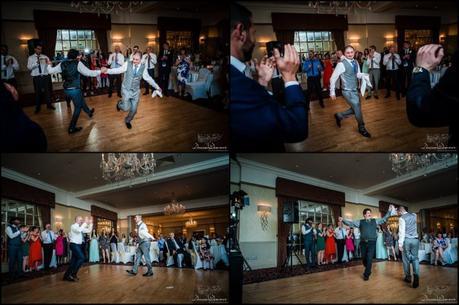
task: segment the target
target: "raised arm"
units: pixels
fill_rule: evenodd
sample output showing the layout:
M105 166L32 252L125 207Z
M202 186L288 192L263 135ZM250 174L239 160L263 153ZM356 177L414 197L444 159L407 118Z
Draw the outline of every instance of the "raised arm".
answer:
M391 212L391 208L389 208L389 209L384 217L376 219L376 224L379 225L386 222L387 220L390 216Z
M13 70L18 71L19 69L19 64L17 60L13 57L10 57L12 60L13 61L12 66Z
M91 70L89 69L80 61L77 66L78 72L85 76L92 77L96 77L101 74L101 70Z
M126 72L127 70L128 63L126 60L121 67L108 69L106 73L109 74L113 75L114 74L121 74Z
M350 226L350 227L354 227L359 228L360 226L360 220L356 220L356 221L351 220L341 219L344 224Z
M48 73L50 74L61 73L62 71L61 67L61 63L60 62L57 66L53 67L52 66L51 64L48 64Z

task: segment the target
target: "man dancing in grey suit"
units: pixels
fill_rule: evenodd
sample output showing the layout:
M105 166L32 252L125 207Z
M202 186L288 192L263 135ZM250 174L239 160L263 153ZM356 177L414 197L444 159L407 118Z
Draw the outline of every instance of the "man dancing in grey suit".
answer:
M136 51L132 56L132 60L127 60L121 67L117 68L108 69L106 73L110 75L124 73L124 78L122 84L122 100L119 101L116 106L117 110L129 111L129 112L125 119L126 126L130 129L132 128L131 122L136 114L140 96L140 87L142 78L161 93L161 89L154 80L148 73L148 71L145 67L145 63L141 62L142 54L140 51Z
M134 265L132 270L127 270L125 271L132 275L137 275L138 267L141 261L142 255L144 256L146 264L148 269L147 273L143 274L143 276L153 276L153 272L151 263L150 254L149 255L151 241L156 240L148 231L146 224L142 222L142 215L136 215L135 220L137 227L137 231L139 243L138 247L136 251L136 257Z

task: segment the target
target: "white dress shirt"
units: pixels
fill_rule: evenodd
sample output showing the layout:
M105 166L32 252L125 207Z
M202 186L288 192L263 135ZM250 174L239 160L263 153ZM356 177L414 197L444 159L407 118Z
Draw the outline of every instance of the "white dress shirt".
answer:
M145 68L142 75L142 78L147 82L154 88L160 91L160 87L148 73L147 69ZM121 67L117 68L112 68L107 70L107 74L121 74L127 72L128 62L124 62L124 63ZM133 69L139 69L141 64L137 65L137 68L133 63Z
M149 239L152 241L156 239L148 232L148 230L147 226L145 223L141 222L136 224L140 227L138 227L138 232L137 232L140 239Z
M230 64L247 77L246 73L245 72L246 67L247 67L245 63L241 62L240 60L233 56L231 56L230 59ZM289 81L284 84L285 89L286 88L293 85L299 85L299 82L297 81Z
M122 53L111 53L109 57L107 63L111 68L117 68L123 65L124 61L125 61L124 57ZM116 60L115 62L115 58L116 56Z
M373 63L373 69L380 69L381 54L375 51L373 57L373 58L368 57L366 62L367 62L368 67L371 69L372 66L371 66Z
M2 55L0 56L1 64L1 79L7 79L5 80L11 79L15 77L14 72L19 70L19 65L17 60L13 57L9 55L4 56ZM14 61L13 62L12 64L8 64L9 59L10 60Z
M5 231L7 235L10 239L14 239L16 237L21 234L21 232L18 227L18 232L17 230L14 234L10 226L7 226L6 230ZM16 227L13 223L12 226Z
M31 71L31 75L32 77L42 75L48 75L48 71L47 69L48 67L47 62L49 59L46 55L40 54L39 56L39 60L40 64L38 64L37 59L38 61L38 56L37 54L33 54L28 57L28 61L27 68ZM41 74L40 72L39 65L41 68Z
M147 53L142 56L142 62L145 63L145 67L148 69L148 64L150 61L150 67L149 69L154 69L154 68L157 63L157 58L156 54L152 53ZM150 59L148 63L148 60L148 56L150 56Z
M383 59L383 63L386 67L386 70L398 70L401 63L401 60L399 54L395 53L394 54L390 53L389 53L385 55ZM391 56L393 55L394 57L394 65L392 65L392 61Z
M341 74L345 72L345 67L342 61L344 60L348 61L351 65L352 67L352 63L353 59L349 59L345 57L341 57L341 62L338 62L334 70L330 79L330 96L335 96L335 93L336 83ZM361 73L359 64L356 61L357 65L357 71L356 78L361 79L363 75L363 73ZM345 81L342 77L341 80L344 84Z
M83 240L83 236L82 233L90 233L92 232L93 224L89 224L84 223L80 226L78 223L74 223L71 227L70 234L69 233L70 243L81 244L82 244Z
M345 239L346 235L346 229L343 227L339 227L339 226L335 229L335 233L336 239Z
M354 234L354 238L356 239L360 239L360 232L359 228L355 227L353 232Z
M56 239L56 237L53 231L50 230L50 231L45 230L41 232L42 243L45 244L52 244Z
M89 69L80 61L77 66L77 68L78 72L85 76L92 77L96 77L100 75L101 71L102 70L91 70ZM53 67L50 64L48 67L48 72L51 74L58 73L62 73L61 64L60 62L57 66Z

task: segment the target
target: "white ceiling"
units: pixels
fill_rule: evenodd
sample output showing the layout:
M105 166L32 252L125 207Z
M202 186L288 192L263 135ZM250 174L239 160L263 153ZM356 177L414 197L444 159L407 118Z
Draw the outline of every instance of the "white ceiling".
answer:
M457 165L423 172L420 176L413 177L406 179L397 176L392 170L389 154L377 153L295 153L293 154L238 154L238 157L265 164L307 176L341 185L361 191L366 195L385 196L409 202L418 202L457 194Z

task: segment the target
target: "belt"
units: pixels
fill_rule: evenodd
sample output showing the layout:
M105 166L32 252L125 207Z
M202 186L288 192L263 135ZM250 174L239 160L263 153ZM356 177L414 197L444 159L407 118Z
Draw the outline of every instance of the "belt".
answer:
M81 88L73 87L69 87L71 88L63 88L66 90L79 89Z
M39 75L33 76L33 78L37 77L41 77L50 76L47 74L45 75L41 74L43 75Z

